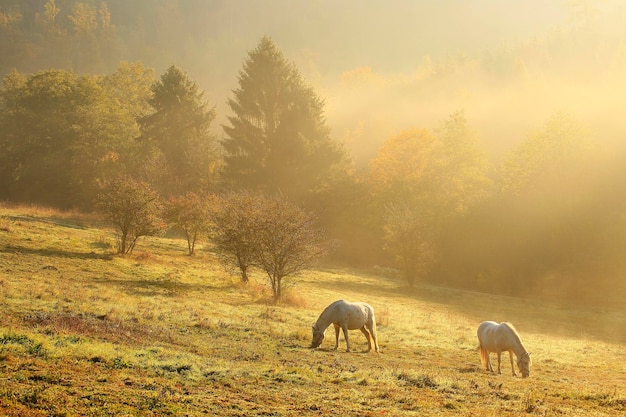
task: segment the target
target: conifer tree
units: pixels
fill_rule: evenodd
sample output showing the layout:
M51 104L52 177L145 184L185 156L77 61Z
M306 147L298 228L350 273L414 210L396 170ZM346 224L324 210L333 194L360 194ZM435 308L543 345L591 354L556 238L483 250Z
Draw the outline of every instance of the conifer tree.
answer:
M211 134L210 127L215 117L215 109L208 107L198 86L179 68L171 66L152 87L153 95L149 103L155 111L141 120L142 128L142 141L146 147L145 151L150 162L146 174L164 195L182 195L189 191L196 192L207 189L212 180L212 171L216 162L215 137Z
M224 152L223 178L226 184L236 189L252 189L281 194L298 198L328 184L341 169L346 160L344 149L331 136L324 117L324 102L304 81L296 67L286 59L270 38L264 36L256 48L250 52L239 75L239 87L233 91L234 97L228 100L228 104L234 114L228 118L230 125L224 127L226 136L222 141Z

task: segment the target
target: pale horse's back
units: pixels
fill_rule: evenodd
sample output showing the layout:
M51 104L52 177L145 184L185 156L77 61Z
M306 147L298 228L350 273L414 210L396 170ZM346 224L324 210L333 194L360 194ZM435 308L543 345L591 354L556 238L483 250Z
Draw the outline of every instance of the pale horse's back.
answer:
M501 348L503 344L506 344L506 338L503 337L501 324L491 321L484 321L478 326L477 334L479 341L481 347L490 351L495 351Z
M361 328L364 324L368 326L372 326L375 324L375 320L373 307L366 303L362 302L350 302L344 301L339 307L341 310L340 317L347 317L347 321L348 329L353 330Z

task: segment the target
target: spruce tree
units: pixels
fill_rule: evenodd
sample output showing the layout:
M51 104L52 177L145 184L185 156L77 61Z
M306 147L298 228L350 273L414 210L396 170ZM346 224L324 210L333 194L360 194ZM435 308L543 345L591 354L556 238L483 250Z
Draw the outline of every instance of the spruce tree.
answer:
M268 37L263 37L256 49L250 52L239 75L239 87L233 91L234 97L228 100L228 104L234 114L228 118L230 125L223 126L226 136L222 141L224 152L223 179L230 188L259 190L299 198L311 193L328 184L345 165L346 155L342 146L331 138L324 116L324 102L310 86L306 85L295 65L287 61L283 54Z
M215 116L215 108L209 108L203 97L205 93L180 69L172 65L152 87L152 97L149 102L155 112L141 119L142 131L142 141L144 145L144 157L148 160L146 176L154 183L163 195L183 195L187 192L197 192L208 189L213 179L211 174L217 160L216 140L210 129Z

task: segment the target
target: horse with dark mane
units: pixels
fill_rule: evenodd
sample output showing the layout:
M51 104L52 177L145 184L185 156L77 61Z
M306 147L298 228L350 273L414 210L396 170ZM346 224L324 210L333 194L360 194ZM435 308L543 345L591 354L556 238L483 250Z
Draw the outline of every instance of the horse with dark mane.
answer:
M523 378L529 377L531 363L530 354L525 348L518 333L512 324L504 322L499 324L492 321L484 321L479 326L477 331L480 347L481 361L485 370L493 372L489 356L490 352L496 352L498 360L498 374L501 374L500 366L501 364L501 354L504 350L509 352L513 376L517 376L513 364L513 354L514 352L518 360L516 361Z
M347 352L350 352L350 344L348 330L353 330L358 329L366 336L368 343L368 348L367 352L371 351L373 341L376 352L379 352L376 333L376 323L373 308L368 304L361 302L351 302L339 300L334 302L325 308L312 328L313 335L311 348L316 348L323 342L325 329L331 324L334 324L336 342L333 350L337 350L339 343L339 330L342 328L347 347Z

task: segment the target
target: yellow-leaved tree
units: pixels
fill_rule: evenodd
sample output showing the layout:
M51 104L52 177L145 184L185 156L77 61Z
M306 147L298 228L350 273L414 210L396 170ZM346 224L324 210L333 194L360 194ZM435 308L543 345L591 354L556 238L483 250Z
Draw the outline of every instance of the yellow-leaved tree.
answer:
M438 257L438 236L443 226L452 219L462 214L487 195L490 185L487 175L487 160L478 146L475 133L470 129L463 112L456 112L441 123L433 133L425 129L414 129L405 131L387 140L370 166L370 183L374 201L384 227L386 249L393 254L404 277L412 287L417 279L426 275Z

